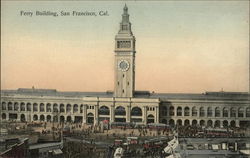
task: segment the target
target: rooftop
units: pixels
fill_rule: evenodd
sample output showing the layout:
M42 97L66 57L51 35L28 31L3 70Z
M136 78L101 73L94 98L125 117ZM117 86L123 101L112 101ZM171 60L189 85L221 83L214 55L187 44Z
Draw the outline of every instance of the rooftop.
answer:
M218 100L222 99L229 100L249 100L250 98L250 94L247 92L223 92L225 91L215 92L195 93L158 93L146 91L136 91L134 95L135 98L160 98L164 100L167 99L179 99L210 100ZM52 97L80 98L87 97L102 97L111 98L113 97L113 93L112 91L102 92L82 92L62 91L58 91L55 89L46 89L24 88L20 88L16 90L1 90L1 96L34 96L47 97L45 96Z

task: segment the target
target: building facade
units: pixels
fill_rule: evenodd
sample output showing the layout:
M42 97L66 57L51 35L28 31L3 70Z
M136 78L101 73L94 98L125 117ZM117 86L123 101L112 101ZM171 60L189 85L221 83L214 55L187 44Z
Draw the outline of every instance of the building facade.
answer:
M207 92L203 94L178 94L152 93L145 91L135 91L135 56L136 52L135 45L136 41L131 28L127 6L125 5L122 16L122 20L119 31L115 38L115 67L114 92L101 92L97 93L79 92L59 92L55 90L47 89L35 89L1 90L1 121L6 121L13 120L20 121L77 122L92 124L97 124L101 121L108 120L111 122L140 122L145 124L150 123L164 123L170 125L195 125L216 127L239 126L246 126L250 124L250 97L249 93L224 92Z

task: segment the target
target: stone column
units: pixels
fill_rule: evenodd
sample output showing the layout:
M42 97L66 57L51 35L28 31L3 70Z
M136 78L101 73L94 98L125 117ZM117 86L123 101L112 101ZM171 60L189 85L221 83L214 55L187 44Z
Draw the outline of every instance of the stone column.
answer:
M130 122L131 120L131 105L129 105L127 106L126 115L126 122Z
M87 123L87 105L85 103L83 106L83 123Z
M204 117L207 118L207 108L209 107L204 107Z
M157 105L155 108L155 123L159 123L159 107Z
M111 105L110 114L110 121L111 123L115 121L115 110L114 112L115 108L114 109L115 105L113 105L115 104Z
M143 123L146 124L147 124L147 106L143 106Z
M35 103L31 103L31 112L35 112L33 110L33 104Z
M94 124L98 124L99 122L99 114L98 116L99 103L96 103L98 104L94 106L95 108L94 120Z

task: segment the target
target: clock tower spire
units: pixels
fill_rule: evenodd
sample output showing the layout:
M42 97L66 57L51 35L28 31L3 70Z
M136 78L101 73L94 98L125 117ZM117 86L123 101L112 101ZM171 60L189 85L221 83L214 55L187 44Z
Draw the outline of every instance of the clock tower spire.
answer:
M115 37L115 76L114 97L133 97L133 95L135 87L135 52L136 54L135 47L135 38L133 35L131 28L131 24L129 20L128 8L125 3L125 5L123 9L122 20L120 24L120 28L117 35Z

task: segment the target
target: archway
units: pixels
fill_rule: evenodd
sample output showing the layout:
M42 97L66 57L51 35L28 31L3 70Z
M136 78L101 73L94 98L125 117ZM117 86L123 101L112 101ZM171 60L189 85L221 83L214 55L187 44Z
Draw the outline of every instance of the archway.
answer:
M192 116L197 116L197 108L196 107L192 107Z
M228 117L228 108L223 108L223 117Z
M6 118L6 114L4 112L2 115L2 119L5 120Z
M46 112L51 112L51 104L49 102L46 106Z
M47 115L46 119L47 119L48 122L51 122L51 115Z
M223 122L223 127L226 128L228 127L228 122L229 121L225 120Z
M220 117L221 116L221 112L219 107L216 107L215 110L215 117Z
M169 109L169 114L170 116L174 116L174 111L175 113L174 108L172 105Z
M169 125L172 127L176 126L175 125L175 121L172 119L169 120Z
M14 110L17 111L19 110L19 105L16 101L14 104Z
M12 102L8 102L8 110L13 110Z
M38 105L39 104L35 103L33 105L33 111L36 112L38 111Z
M58 106L55 102L55 104L53 104L53 112L58 112L59 110L58 111Z
M119 115L124 116L126 115L126 111L124 107L120 106L118 106L115 110L115 115Z
M249 107L247 108L246 109L246 117L250 117L250 107Z
M58 122L58 116L56 115L57 116L53 116L53 122Z
M154 116L151 114L147 116L147 123L154 123Z
M235 109L234 107L230 109L230 117L236 117L236 107Z
M40 112L44 112L45 111L44 104L42 102L40 105Z
M204 120L200 120L200 126L203 126L201 127L205 126L205 121Z
M25 103L22 102L20 105L21 107L20 106L21 110L21 111L25 111Z
M180 119L177 120L177 125L180 126L182 126L182 120Z
M177 116L182 116L182 107L178 107L177 110Z
M76 104L74 104L73 108L73 112L76 113L78 112L78 105Z
M26 109L27 111L31 111L31 103L27 103L26 105Z
M93 124L94 122L94 114L92 113L88 113L87 116L87 123L89 124Z
M185 127L186 126L189 126L190 125L190 121L186 119L184 122Z
M205 111L204 107L200 107L200 111L198 112L200 112L199 116L200 114L200 117L204 117L205 115Z
M2 110L6 110L6 102L2 102Z
M244 115L244 109L243 108L239 108L238 111L238 117L243 117Z
M67 116L67 122L71 122L72 121L71 116Z
M184 116L190 116L190 111L189 107L185 107L184 112Z
M131 111L131 116L142 116L142 112L141 108L137 107L133 107Z
M64 104L60 104L60 112L63 113L65 112Z
M213 113L212 109L213 108L209 107L207 109L207 117L212 117Z
M67 113L71 112L71 105L69 104L67 104L66 111Z
M38 116L37 115L33 115L33 121L37 121L38 120Z
M24 113L23 115L22 113L20 117L21 117L20 120L21 118L21 122L25 122L26 120Z
M213 121L212 120L208 120L207 123L208 128L209 127L213 127Z
M219 128L220 128L220 121L218 120L216 120L214 126L214 127Z
M192 120L192 126L196 126L197 124L197 120Z
M65 117L64 116L60 116L60 121L61 123L65 122Z
M230 122L230 126L232 127L236 127L236 122L234 120Z
M106 106L101 106L98 111L99 115L109 115L110 113L110 111L108 107Z
M45 116L44 115L40 115L40 121L45 121Z

